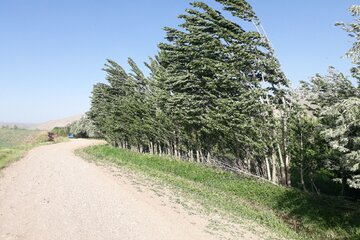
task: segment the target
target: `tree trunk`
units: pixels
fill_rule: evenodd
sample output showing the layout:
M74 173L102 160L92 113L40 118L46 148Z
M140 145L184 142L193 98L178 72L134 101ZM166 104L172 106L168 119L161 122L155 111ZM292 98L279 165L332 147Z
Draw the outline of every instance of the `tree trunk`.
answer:
M203 157L203 153L201 149L199 152L199 158L201 163L203 163L204 159Z
M277 174L277 169L276 158L276 154L274 150L272 150L272 183L273 181L276 185L278 183Z
M287 153L286 152L285 164L285 168L286 180L286 184L287 186L291 186L291 179L290 166L290 162L291 158L289 154Z
M200 155L199 150L196 150L196 162L200 162Z
M278 152L280 163L280 183L283 185L285 185L285 175L284 173L285 169L284 164L285 166L284 161L280 145L278 144L277 143Z
M300 173L301 183L304 191L307 192L307 190L304 179L303 169L303 165L301 162L300 169Z
M283 151L283 155L282 160L285 160L284 165L284 172L285 176L284 183L287 187L288 186L290 185L289 166L290 162L290 158L288 152L288 139L287 120L287 106L286 101L284 97L282 97L283 106L282 121L282 139Z
M249 157L247 155L246 160L246 166L247 164L246 168L247 166L247 170L250 174L251 172L251 161Z
M150 154L154 154L154 146L153 142L150 142L149 150Z
M271 180L271 171L268 157L265 155L266 169L267 174L267 178L270 182Z
M192 163L194 161L193 150L192 149L188 150L188 152L189 159Z
M162 149L162 145L160 143L159 146L159 155L161 156L163 153Z
M164 148L164 154L166 155L170 155L171 147L169 145L165 145Z
M279 170L280 176L279 175L280 179L279 180L282 185L283 185L284 175L284 164L281 148L279 144L277 144L278 155L279 159L279 168L280 166Z
M174 149L174 154L175 158L178 158L178 152L176 143L173 145Z
M301 130L300 133L300 159L301 157L300 162L300 171L301 183L304 191L307 192L307 190L304 179L304 171L303 167L304 163L304 151L303 138L303 134Z
M209 151L207 154L207 163L209 163L210 165L211 161L211 155Z

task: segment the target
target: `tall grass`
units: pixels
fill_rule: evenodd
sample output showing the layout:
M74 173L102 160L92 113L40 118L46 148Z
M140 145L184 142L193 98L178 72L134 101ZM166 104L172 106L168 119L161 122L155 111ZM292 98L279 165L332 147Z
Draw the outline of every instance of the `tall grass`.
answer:
M20 129L14 129L2 128L0 131L0 169L6 166L11 162L17 160L23 156L27 150L34 146L46 141L46 133L40 131Z
M82 150L82 155L92 160L111 162L146 174L174 187L178 188L194 197L207 208L223 211L232 216L253 220L283 236L287 239L360 239L360 204L329 196L320 196L302 192L296 189L276 186L271 184L217 169L196 164L148 154L141 154L122 149L118 149L103 145L90 147Z

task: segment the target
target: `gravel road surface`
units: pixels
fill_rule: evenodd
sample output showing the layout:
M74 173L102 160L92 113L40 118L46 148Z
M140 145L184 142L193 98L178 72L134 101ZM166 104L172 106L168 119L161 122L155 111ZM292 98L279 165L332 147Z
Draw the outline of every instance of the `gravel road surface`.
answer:
M74 154L75 149L85 147L99 142L90 140L71 140L73 141L42 146L31 150L26 157L8 167L0 171L0 240L7 240L19 239L24 240L116 240L208 240L215 239L215 236L206 231L207 221L200 217L190 214L181 208L150 192L142 191L125 179L116 177L103 168L82 159Z

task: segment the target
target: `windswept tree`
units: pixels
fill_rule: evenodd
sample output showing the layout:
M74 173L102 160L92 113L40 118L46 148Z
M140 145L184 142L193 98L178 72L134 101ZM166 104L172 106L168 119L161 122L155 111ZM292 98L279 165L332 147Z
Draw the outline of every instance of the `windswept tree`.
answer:
M359 86L355 86L344 74L337 72L334 67L330 67L327 75L323 76L318 74L312 78L309 82L303 82L298 92L303 92L302 98L297 100L297 104L300 108L297 114L292 116L291 131L292 135L291 148L294 159L294 166L300 170L300 178L303 189L306 190L306 185L304 179L309 178L312 185L317 190L313 180L313 175L318 171L324 170L330 174L334 180L341 183L341 193L343 196L348 188L360 188L360 170L360 147L359 143L360 139L359 125L360 109L359 105L360 97ZM353 46L346 54L356 66L352 69L353 77L359 79L360 49L360 29L359 20L360 6L354 6L349 9L355 18L354 23L338 23L354 40ZM303 116L295 116L302 112L307 114Z
M346 76L331 68L326 76L317 75L307 83L302 83L301 88L296 91L289 91L287 80L283 72L258 18L246 0L216 0L222 7L219 11L200 1L193 2L186 12L178 17L183 21L177 28L166 27L166 41L159 44L159 53L145 64L151 72L147 77L132 59L128 58L129 72L114 61L108 59L104 67L107 83L99 83L94 86L89 117L100 132L112 145L155 154L167 154L177 158L209 164L225 166L286 186L292 185L291 179L296 181L293 185L320 193L322 189L317 188L316 176L325 170L331 177L342 180L343 189L350 187L359 188L359 123L359 91ZM359 7L355 6L350 9L356 18L353 24L339 24L356 40L348 55L356 66L352 71L354 76L359 78ZM290 174L297 175L293 179Z
M356 66L352 68L352 72L354 77L358 79L358 83L360 86L360 5L354 5L350 8L350 12L354 17L355 18L353 23L345 23L341 22L336 24L340 26L344 29L344 30L348 32L349 36L353 39L353 46L347 51L346 56L352 60L352 61Z
M335 180L341 182L342 192L343 195L347 187L358 188L358 179L360 159L359 151L360 147L358 143L360 139L359 124L360 111L359 104L359 89L355 87L349 79L331 67L327 75L323 76L318 74L312 78L310 82L303 82L301 90L304 94L303 105L307 106L306 111L308 116L312 116L318 125L313 131L312 136L308 136L307 139L316 138L321 138L324 142L318 141L316 144L303 149L301 153L303 155L310 150L315 150L315 154L312 159L316 165L311 165L308 167L315 166L319 170L322 168L332 173ZM303 164L302 158L296 163Z
M110 143L114 146L116 146L116 138L114 132L114 121L115 121L114 117L111 113L111 107L113 103L113 99L111 95L111 88L107 85L102 83L98 83L94 85L91 98L91 107L88 113L89 118L91 119L96 127L104 138Z
M77 137L90 138L99 138L102 136L101 135L97 128L94 124L92 120L89 118L88 114L86 114L83 116L78 120L66 126L66 128L68 132L73 134Z
M309 109L312 112L316 115L319 115L321 110L324 108L332 106L338 102L358 95L358 90L352 83L344 74L339 72L333 67L329 67L327 74L323 76L319 74L311 78L310 82L302 82L301 88L303 92L306 92L306 96L304 96Z
M338 179L342 184L342 193L344 193L344 189L348 186L354 188L360 189L360 98L352 97L344 100L341 100L333 106L325 108L321 113L321 119L324 126L324 129L321 134L323 135L324 139L328 141L334 152L329 162L329 166L337 175Z
M246 31L238 23L226 19L222 13L201 2L194 2L191 9L187 9L185 14L179 16L185 21L177 28L165 28L168 42L160 44L159 62L165 71L163 90L169 93L165 103L170 111L166 113L173 117L173 121L184 127L186 133L189 151L194 153L199 161L210 161L210 154L233 154L238 164L248 171L266 175L262 161L258 162L259 158L264 160L269 153L268 147L273 148L264 138L263 127L271 124L273 116L271 106L278 102L280 92L287 82L283 74L268 42L257 31ZM239 23L253 22L259 23L250 5L245 1L218 1L224 5L224 10L229 12L238 19Z
M158 154L169 154L173 156L210 164L224 163L238 168L244 172L252 174L286 185L290 184L289 170L290 166L287 112L289 101L284 97L287 86L287 80L283 73L267 38L258 32L260 23L250 5L244 0L219 0L224 9L219 11L202 2L193 2L187 12L179 16L184 22L177 28L165 28L167 42L159 43L159 53L146 64L150 71L150 76L145 76L135 62L129 59L130 72L128 73L114 61L108 60L104 69L108 83L95 85L92 98L92 106L89 115L104 136L115 146L120 146ZM244 30L254 24L253 31ZM227 13L231 14L234 20L225 17Z

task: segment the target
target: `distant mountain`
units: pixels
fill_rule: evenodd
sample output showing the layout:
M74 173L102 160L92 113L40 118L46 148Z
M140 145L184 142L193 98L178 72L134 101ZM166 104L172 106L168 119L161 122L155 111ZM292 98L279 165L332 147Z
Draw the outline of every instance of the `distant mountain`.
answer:
M38 124L21 123L15 122L0 122L0 127L5 126L11 127L12 128L15 126L19 127L17 128L28 129L35 129L49 131L53 129L55 127L64 127L69 124L80 119L84 114L80 114L78 115L69 117L61 119L53 120Z
M84 114L80 114L80 115L73 116L62 119L48 121L40 124L35 124L31 126L32 129L47 130L47 131L51 130L55 127L64 127L69 124L80 119Z
M0 122L0 127L5 126L7 126L13 128L15 126L19 127L17 128L28 129L32 129L36 124L25 123L11 122Z

